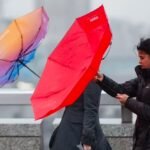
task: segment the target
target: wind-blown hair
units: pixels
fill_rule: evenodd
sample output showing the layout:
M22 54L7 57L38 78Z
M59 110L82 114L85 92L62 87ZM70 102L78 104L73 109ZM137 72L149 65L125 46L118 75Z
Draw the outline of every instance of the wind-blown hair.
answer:
M137 44L137 49L138 51L142 51L145 52L145 53L150 55L150 38L144 39L145 38L141 38L141 39L138 45Z

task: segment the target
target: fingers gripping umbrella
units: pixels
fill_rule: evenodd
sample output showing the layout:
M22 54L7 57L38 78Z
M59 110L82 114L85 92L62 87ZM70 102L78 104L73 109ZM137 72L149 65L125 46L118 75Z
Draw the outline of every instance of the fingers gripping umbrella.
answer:
M67 106L75 102L80 95L97 72L99 68L100 63L104 53L109 45L111 41L112 36L108 22L103 5L97 9L81 17L77 18L70 28L69 30L49 57L41 78L32 96L31 100L35 117L35 119L39 119L47 116L66 106Z
M29 62L34 58L35 51L42 38L44 38L45 35L47 31L48 17L43 7L40 7L40 8L26 15L16 19L12 22L4 32L0 34L0 86L2 86L6 84L6 83L10 83L16 80L16 79L19 74L19 70L24 66Z

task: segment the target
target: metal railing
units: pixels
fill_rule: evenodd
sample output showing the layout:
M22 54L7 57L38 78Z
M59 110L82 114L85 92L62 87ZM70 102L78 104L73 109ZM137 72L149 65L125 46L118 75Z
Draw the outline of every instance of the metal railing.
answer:
M19 105L29 105L31 104L30 100L31 94L32 96L33 91L22 91L15 89L7 89L9 90L3 89L5 90L0 90L0 106L5 106L10 105L8 106ZM117 106L121 107L121 117L122 123L132 123L132 113L127 109L123 106L121 106L119 102L114 98L111 97L104 92L102 92L101 101L100 105L101 104L103 106ZM33 117L33 114L32 115Z

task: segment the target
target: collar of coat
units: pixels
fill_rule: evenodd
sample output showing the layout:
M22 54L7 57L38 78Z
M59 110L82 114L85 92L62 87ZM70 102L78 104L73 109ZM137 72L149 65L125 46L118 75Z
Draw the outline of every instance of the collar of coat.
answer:
M142 76L143 78L150 79L150 69L142 69L140 65L139 65L135 67L135 71L137 75L138 76Z

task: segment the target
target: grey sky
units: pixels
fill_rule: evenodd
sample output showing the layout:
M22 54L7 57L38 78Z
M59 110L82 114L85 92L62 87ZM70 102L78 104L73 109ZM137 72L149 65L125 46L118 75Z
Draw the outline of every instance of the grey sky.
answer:
M91 9L93 9L97 8L100 4L104 4L104 6L108 15L108 17L112 17L114 18L121 19L125 20L130 21L136 24L139 23L143 23L150 24L150 0L89 0L91 4ZM33 10L33 7L37 7L35 5L35 0L29 0L23 1L17 0L9 1L9 3L3 0L3 14L4 12L6 19L8 16L13 18L15 15L15 17L20 14L24 14L25 12ZM7 10L11 10L8 8L11 8L12 12L11 13ZM16 4L18 5L17 10L16 8ZM40 0L40 2L43 2L43 0ZM44 1L45 3L45 0Z
M111 17L119 19L123 19L129 21L130 21L136 24L137 23L143 23L150 24L150 0L91 0L91 8L95 8L101 4L103 4L106 10L109 17Z
M3 2L2 5L3 3L2 12L4 17L7 18L15 18L27 13L27 12L34 11L32 10L36 7L35 3L35 0L23 0L25 1L19 0L11 0L10 2L9 0L5 1L6 0L1 1ZM16 7L16 5L18 6L20 7ZM9 1L8 3L7 1Z

